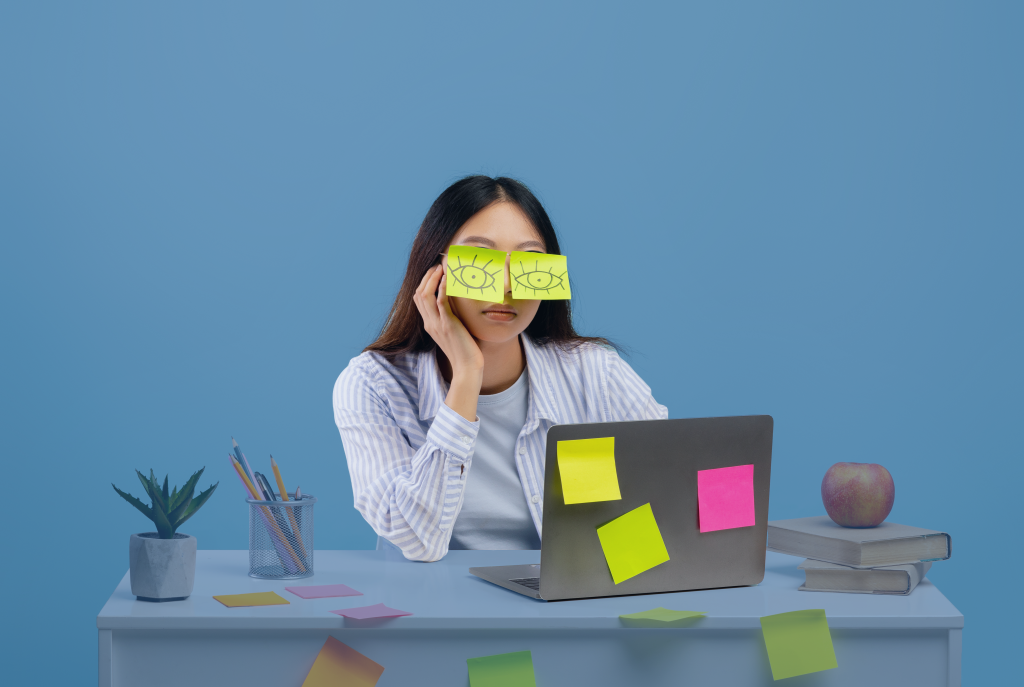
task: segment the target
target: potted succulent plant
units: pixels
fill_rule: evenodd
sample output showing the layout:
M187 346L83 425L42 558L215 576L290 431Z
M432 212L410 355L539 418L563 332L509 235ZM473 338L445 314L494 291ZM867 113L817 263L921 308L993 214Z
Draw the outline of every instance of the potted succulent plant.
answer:
M219 482L193 498L195 487L205 468L193 474L179 492L177 486L169 493L166 475L161 488L152 470L148 478L136 469L137 474L153 505L148 507L138 499L112 485L117 493L155 523L158 532L131 534L129 546L131 591L141 601L170 601L186 599L193 589L197 545L196 538L189 535L176 533L177 529L194 514L211 496Z

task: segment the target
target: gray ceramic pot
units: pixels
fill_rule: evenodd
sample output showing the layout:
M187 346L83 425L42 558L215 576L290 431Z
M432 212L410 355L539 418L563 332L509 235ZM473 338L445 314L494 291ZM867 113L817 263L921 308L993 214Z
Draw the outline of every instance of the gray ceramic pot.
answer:
M139 600L156 602L182 600L191 594L194 582L197 545L197 538L184 534L175 534L173 539L160 539L157 533L131 534L129 547L131 591Z

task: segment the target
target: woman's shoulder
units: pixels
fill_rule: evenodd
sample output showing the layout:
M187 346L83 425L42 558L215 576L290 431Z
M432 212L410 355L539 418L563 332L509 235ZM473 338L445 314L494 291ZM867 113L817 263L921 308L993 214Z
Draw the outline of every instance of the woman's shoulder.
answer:
M379 392L385 387L396 383L400 386L415 385L418 371L420 353L406 353L390 358L375 351L365 351L350 360L346 368L341 372L335 384L335 394L344 393L345 390L369 385Z

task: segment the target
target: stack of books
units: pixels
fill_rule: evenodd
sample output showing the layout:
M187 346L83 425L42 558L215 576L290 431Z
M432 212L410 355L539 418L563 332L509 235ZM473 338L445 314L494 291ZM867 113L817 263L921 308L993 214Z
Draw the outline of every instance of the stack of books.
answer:
M798 589L806 591L818 591L907 595L911 593L928 571L933 561L949 559L951 555L951 536L946 533L887 522L873 528L848 528L837 525L827 516L768 522L767 545L768 550L807 558L799 567L805 572L807 582Z

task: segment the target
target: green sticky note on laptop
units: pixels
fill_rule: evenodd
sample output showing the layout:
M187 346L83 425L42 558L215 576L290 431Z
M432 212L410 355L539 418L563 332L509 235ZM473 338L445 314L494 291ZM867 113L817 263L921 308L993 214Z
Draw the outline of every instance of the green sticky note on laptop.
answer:
M573 504L615 500L621 499L615 463L614 437L557 441L557 458L565 505Z
M782 679L837 668L837 663L824 609L812 609L789 612L762 617L760 621L774 680Z
M705 616L705 612L683 611L677 611L659 607L650 610L631 614L620 615L620 622L629 627L657 628L680 627L687 625Z
M469 673L470 687L536 687L532 659L531 651L521 651L483 657L467 659Z
M669 556L649 502L598 528L597 533L614 583L618 584L669 560Z

